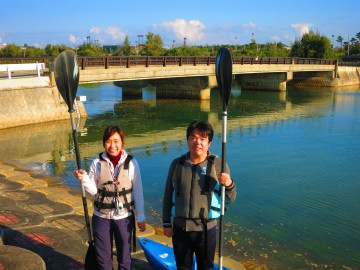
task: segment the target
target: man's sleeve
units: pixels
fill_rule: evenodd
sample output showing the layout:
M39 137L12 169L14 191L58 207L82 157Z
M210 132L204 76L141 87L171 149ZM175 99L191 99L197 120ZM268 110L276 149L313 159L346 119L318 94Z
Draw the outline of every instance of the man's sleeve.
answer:
M173 175L174 174L177 162L177 159L171 163L168 174L165 186L164 194L163 199L163 227L172 227L171 220L171 210L173 205L172 198L174 189L172 181Z

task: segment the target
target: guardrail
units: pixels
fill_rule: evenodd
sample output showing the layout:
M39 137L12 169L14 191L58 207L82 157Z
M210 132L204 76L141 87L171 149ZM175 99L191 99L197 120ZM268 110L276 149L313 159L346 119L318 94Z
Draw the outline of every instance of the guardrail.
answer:
M79 65L82 70L93 67L103 67L106 69L112 67L124 67L129 68L135 66L143 66L147 67L154 66L164 66L162 67L178 65L176 66L191 65L208 65L215 64L216 60L215 56L204 57L200 56L108 56L106 57L78 57ZM331 65L335 65L336 60L330 59L300 58L294 58L288 57L284 58L264 57L233 57L233 64L239 64L243 65L248 64L252 65L259 64L304 64Z
M8 74L8 78L11 79L11 76L12 72L17 71L25 71L36 70L39 78L40 76L40 70L46 69L45 68L45 63L22 63L20 64L0 64L0 71L7 72Z
M215 56L96 56L92 57L78 56L79 67L83 70L87 68L101 67L107 69L113 67L124 67L126 68L144 66L142 67L159 66L164 66L162 67L178 65L176 66L191 65L210 65L215 64L216 58ZM233 59L233 64L247 65L248 64L252 65L279 64L326 65L336 65L338 60L330 59L304 58L284 57L264 57L242 56L235 56ZM19 63L31 63L42 62L49 66L54 59L54 57L42 57L40 58L0 58L0 64ZM339 65L343 65L343 63L339 63Z

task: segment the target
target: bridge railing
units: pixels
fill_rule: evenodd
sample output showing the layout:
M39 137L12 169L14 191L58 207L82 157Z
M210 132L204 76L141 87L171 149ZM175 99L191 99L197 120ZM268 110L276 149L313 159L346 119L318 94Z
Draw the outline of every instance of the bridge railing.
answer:
M208 57L198 56L134 56L117 56L95 57L83 57L78 57L79 62L79 66L83 69L102 66L106 69L110 67L125 67L127 68L135 66L143 66L147 67L154 66L168 66L197 65L206 65L215 64L215 57L213 56Z
M344 66L355 67L353 66L357 67L360 67L360 61L350 61L352 62L346 61L342 61L344 62L341 62L340 61L339 66Z
M87 68L103 68L107 69L113 67L122 67L126 68L135 67L175 66L192 65L211 65L215 64L216 58L215 56L96 56L92 57L84 56L79 56L78 59L79 63L79 67L83 70ZM313 64L322 65L335 65L337 60L331 59L304 58L282 57L266 57L244 56L235 56L233 59L233 64L247 65L279 64L296 64L315 65ZM41 62L49 66L54 59L54 57L30 57L28 58L0 58L0 64L23 63L32 63Z
M141 56L109 56L105 57L78 57L82 69L94 67L103 67L106 69L112 67L125 67L127 68L137 66L142 66L146 67L155 66L161 66L165 67L167 66L200 65L208 65L215 64L216 56ZM257 57L248 56L244 57L233 57L233 64L238 64L242 65L251 64L306 64L313 65L311 64L324 65L335 65L336 60L330 59L304 58L280 57Z

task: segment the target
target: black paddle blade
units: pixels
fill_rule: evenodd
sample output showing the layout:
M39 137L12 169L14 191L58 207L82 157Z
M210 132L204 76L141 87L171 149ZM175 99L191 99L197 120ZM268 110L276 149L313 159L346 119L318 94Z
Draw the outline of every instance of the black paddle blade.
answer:
M55 77L56 84L59 91L69 108L69 112L73 112L73 105L77 90L79 81L79 70L77 58L76 53L70 50L66 50L61 53L56 57L54 65Z
M85 259L84 269L87 270L98 270L99 268L97 263L95 247L93 242L90 242L88 248Z
M230 95L233 75L232 72L232 58L231 54L228 49L223 47L224 48L220 48L217 54L216 60L216 64L215 69L218 86L220 90L221 98L225 107L227 106Z

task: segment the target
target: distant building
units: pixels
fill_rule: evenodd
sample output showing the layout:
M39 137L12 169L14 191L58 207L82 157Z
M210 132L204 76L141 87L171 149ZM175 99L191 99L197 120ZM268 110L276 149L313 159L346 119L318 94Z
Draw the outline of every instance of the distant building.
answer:
M120 45L103 45L103 51L107 53L113 53L117 51L119 49Z

